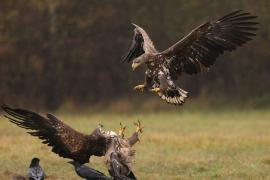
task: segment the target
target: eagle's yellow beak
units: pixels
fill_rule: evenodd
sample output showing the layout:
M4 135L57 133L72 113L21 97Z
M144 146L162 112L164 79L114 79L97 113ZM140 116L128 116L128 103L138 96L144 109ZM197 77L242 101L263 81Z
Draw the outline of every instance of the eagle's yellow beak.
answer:
M132 66L133 71L141 64L138 63L133 63Z

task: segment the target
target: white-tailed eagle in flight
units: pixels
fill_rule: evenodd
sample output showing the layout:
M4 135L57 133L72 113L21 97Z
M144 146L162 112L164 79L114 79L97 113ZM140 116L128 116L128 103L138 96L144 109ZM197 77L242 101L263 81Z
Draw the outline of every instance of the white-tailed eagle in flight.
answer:
M145 82L141 85L135 86L134 89L143 91L145 89L149 89L158 94L160 98L171 104L178 105L183 104L188 95L188 92L182 89L175 84L175 82L182 73L192 75L203 71L207 71L214 63L218 57L226 51L232 51L241 46L252 39L255 34L257 22L255 20L256 16L252 16L250 13L241 10L230 13L214 22L207 22L199 26L193 30L186 36L166 50L161 52L157 51L145 30L135 24L134 34L132 42L127 54L123 57L122 62L132 62L132 66L133 70L145 63L147 67L145 74Z

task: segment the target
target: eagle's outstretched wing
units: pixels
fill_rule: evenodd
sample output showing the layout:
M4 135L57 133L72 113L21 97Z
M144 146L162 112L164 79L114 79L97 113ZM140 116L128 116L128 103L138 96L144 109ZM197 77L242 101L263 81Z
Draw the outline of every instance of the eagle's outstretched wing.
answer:
M204 69L208 69L215 61L219 55L224 53L224 51L231 51L242 45L251 39L257 29L255 25L259 23L253 20L257 17L250 14L250 13L240 10L231 13L221 18L215 22L208 22L203 24L191 31L188 35L178 42L166 50L161 53L163 55L168 58L172 58L170 66L170 70L172 74L172 78L174 78L183 71L188 74L192 74L200 72Z
M155 53L157 52L150 38L144 29L135 24L132 24L135 26L134 31L134 33L132 41L128 51L123 57L122 60L122 62L129 62L145 53Z
M7 106L3 104L2 109L10 116L5 116L13 123L20 127L25 129L30 130L28 133L41 139L43 143L48 145L52 147L52 151L62 157L72 159L81 163L88 163L91 155L99 156L103 156L106 151L108 141L106 137L102 134L98 128L93 131L90 135L86 135L79 132L73 129L52 115L48 113L46 118L36 113L27 110L21 109L14 109Z

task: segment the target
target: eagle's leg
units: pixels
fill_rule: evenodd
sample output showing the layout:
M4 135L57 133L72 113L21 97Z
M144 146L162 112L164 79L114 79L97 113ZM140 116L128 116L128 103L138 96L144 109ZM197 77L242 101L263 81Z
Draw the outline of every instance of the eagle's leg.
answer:
M118 135L122 138L124 138L125 134L124 134L126 127L125 125L124 127L120 121L120 129L118 131Z
M144 128L141 124L140 120L139 120L133 124L136 126L136 133L140 133L138 132L142 133L142 129Z
M135 90L137 90L144 91L144 90L146 87L146 85L144 84L140 84L142 85L138 85L133 88Z
M144 91L144 89L150 86L152 82L152 77L150 77L148 72L146 70L145 75L145 80L144 84L138 85L133 88L136 90Z
M154 88L149 91L151 91L157 93L158 93L162 90L159 88Z
M157 93L163 92L163 91L167 90L167 89L169 86L169 84L167 80L167 76L162 72L159 72L158 76L159 82L159 87L155 87L149 91L151 91Z
M141 123L139 120L133 124L136 126L136 130L135 131L132 135L132 136L128 138L128 143L129 141L130 146L132 146L138 142L139 141L140 141L139 137L139 133L142 133L142 129L144 128L141 124Z

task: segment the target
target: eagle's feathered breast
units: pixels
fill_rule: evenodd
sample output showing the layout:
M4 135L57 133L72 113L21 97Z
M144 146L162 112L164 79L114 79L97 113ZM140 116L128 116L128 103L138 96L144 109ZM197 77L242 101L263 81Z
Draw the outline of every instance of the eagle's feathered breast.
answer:
M155 56L151 59L146 62L148 73L149 71L149 75L153 76L153 77L158 75L158 73L161 69L162 70L163 63L162 60L163 60L161 56L157 55Z
M161 55L157 54L151 61L149 61L146 63L147 67L147 73L154 81L156 78L158 82L159 77L161 74L166 76L170 76L171 72L170 68L170 64L172 60L172 58L167 58Z

